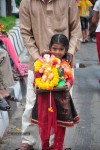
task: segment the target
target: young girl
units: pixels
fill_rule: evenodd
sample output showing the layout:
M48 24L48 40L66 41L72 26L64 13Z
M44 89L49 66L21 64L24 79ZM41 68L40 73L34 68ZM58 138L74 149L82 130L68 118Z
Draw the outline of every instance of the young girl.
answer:
M73 79L71 75L70 77L66 78L66 84L64 85L66 90L55 91L51 91L51 96L49 91L44 93L36 93L37 97L37 100L35 105L33 109L32 116L32 123L36 124L38 123L40 131L40 134L42 146L42 150L63 150L63 146L66 128L67 127L69 126L70 127L74 126L75 123L79 122L79 116L78 116L76 111L71 97L69 91L71 87L73 84ZM49 47L51 53L55 54L55 56L61 60L62 64L66 64L65 60L66 62L67 51L69 47L69 43L67 38L65 35L61 34L55 34L51 39ZM51 134L54 133L55 135L54 142L54 146L53 144L52 149L49 145L49 141L50 135ZM53 110L52 112L48 112L48 108L50 104L50 96L51 98L51 103ZM38 114L37 111L37 104L38 106Z

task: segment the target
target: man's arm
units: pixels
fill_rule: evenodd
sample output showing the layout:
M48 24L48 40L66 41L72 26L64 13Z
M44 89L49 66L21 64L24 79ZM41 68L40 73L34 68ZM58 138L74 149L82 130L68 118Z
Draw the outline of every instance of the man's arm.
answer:
M75 0L70 0L69 13L69 48L68 52L72 54L73 56L77 50L79 50L81 39L82 41L82 37L81 26L79 12L77 4Z
M96 24L96 26L99 20L99 12L94 10L93 16L92 19L92 23Z
M25 0L21 2L19 11L20 21L20 25L21 33L24 43L24 44L28 50L30 55L32 56L34 62L39 56L39 52L35 42L34 36L32 30L31 18L30 17L29 8L27 0Z
M100 6L97 4L99 4L98 1L97 1L94 6L93 10L94 12L93 11L92 23L96 24L97 26L99 19L99 8Z

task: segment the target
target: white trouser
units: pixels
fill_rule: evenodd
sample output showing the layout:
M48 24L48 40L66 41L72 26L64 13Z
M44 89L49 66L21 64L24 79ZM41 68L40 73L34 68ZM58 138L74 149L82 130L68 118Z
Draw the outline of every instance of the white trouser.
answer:
M38 126L31 124L32 113L32 109L35 103L36 97L36 96L33 89L33 84L34 76L33 71L29 70L28 73L28 77L27 90L26 99L26 103L25 110L22 117L22 134L23 132L22 137L22 143L27 143L31 145L33 145L33 147L38 149L39 150L40 148L40 140L39 135Z

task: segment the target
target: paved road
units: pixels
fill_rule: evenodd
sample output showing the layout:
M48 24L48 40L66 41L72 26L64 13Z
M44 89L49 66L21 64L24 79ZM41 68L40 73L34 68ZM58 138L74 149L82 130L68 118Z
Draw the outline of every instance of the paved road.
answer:
M79 115L80 115L81 119L80 123L73 128L69 128L66 132L65 145L72 148L72 150L100 150L100 101L100 83L97 82L100 78L100 66L98 65L97 58L96 46L95 43L85 43L87 44L82 44L80 51L77 53L76 57L79 62L84 64L87 68L83 68L75 69L75 82L73 92L73 99ZM1 145L0 150L13 150L19 147L19 146L21 142L21 138L20 134L16 135L12 135L11 132L20 132L21 126L21 118L24 108L25 101L23 101L19 106L18 110L14 113L8 129L8 134L5 134L4 138L5 139L1 140Z
M100 78L100 66L96 63L98 63L97 60L96 45L93 43L88 43L81 46L81 50L78 53L76 57L79 62L85 64L86 68L75 69L75 81L73 93L73 99L78 112L81 118L81 120L79 124L72 129L68 129L68 131L66 131L66 134L65 145L72 147L72 150L100 150L100 84L98 81Z

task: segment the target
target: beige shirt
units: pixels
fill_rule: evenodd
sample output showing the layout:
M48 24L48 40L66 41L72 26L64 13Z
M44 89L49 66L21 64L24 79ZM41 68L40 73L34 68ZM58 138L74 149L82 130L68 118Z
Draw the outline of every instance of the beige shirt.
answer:
M46 5L44 1L45 0L22 0L20 7L20 26L22 37L24 41L25 46L26 46L29 52L30 58L29 65L29 69L33 69L33 64L34 62L39 56L43 51L44 49L48 49L50 40L53 35L57 33L62 33L66 35L68 37L69 41L69 48L68 52L74 55L75 53L79 48L80 41L82 37L81 30L81 28L79 14L77 5L76 0L49 0L49 1Z

